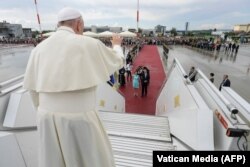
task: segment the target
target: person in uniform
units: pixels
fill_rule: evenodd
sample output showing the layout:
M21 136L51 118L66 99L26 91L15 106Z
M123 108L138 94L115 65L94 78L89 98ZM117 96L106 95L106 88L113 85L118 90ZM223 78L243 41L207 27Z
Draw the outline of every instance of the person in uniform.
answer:
M100 41L89 37L83 36L84 23L80 12L72 8L65 7L58 14L58 29L54 34L39 44L32 50L27 67L24 80L24 88L29 90L34 105L37 110L37 123L39 138L39 167L115 167L111 146L104 128L95 109L96 105L96 87L101 83L106 82L110 79L110 75L123 66L124 57L120 46L122 41L122 37L115 35L112 39L113 49L107 47Z

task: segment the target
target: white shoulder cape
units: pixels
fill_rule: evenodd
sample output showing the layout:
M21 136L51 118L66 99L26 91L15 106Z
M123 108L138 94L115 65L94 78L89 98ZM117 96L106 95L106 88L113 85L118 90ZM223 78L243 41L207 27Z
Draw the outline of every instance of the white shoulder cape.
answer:
M53 35L41 43L32 51L27 67L24 80L24 88L28 90L33 90L37 92L55 92L79 90L95 86L110 79L110 75L123 66L123 55L120 47L115 48L117 51L107 47L100 41L89 37L75 34L70 28L62 27Z

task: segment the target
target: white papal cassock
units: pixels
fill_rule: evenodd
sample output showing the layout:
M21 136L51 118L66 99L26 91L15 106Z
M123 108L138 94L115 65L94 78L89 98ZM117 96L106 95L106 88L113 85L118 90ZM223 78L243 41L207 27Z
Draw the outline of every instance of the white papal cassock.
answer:
M106 47L103 43L98 40L80 35L76 35L73 30L67 27L60 27L56 33L38 45L32 52L27 67L24 82L24 88L30 91L33 102L38 111L37 122L39 134L39 167L115 167L111 146L106 133L95 109L96 99L96 86L101 83L108 81L110 75L123 66L123 57L121 48L117 45L112 49Z

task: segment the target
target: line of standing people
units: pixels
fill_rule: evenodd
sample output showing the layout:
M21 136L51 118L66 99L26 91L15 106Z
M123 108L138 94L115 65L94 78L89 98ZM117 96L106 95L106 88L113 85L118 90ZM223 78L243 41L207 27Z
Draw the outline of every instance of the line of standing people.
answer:
M239 49L239 44L233 43L234 44L230 43L226 43L225 46L225 53L231 52L231 53L235 52L235 54L237 54Z

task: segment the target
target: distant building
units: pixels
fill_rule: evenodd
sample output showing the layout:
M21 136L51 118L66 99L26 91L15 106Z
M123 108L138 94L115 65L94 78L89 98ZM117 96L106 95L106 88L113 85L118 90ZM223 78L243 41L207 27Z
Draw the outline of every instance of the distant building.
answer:
M97 26L99 27L95 26L91 26L92 32L99 33L101 33L105 31L109 31L109 27L107 26Z
M91 27L84 27L84 32L88 31L92 31Z
M209 30L194 30L190 31L193 35L197 36L201 36L212 35L210 34L214 31L211 29L207 29Z
M23 31L24 37L28 38L32 38L32 32L31 28L23 28Z
M0 36L3 37L8 37L9 35L9 29L7 25L7 22L5 21L1 22L0 23Z
M110 31L113 32L118 33L122 32L122 27L110 27Z
M142 29L142 35L144 36L148 36L152 37L155 36L155 30L153 29Z
M242 31L246 32L250 32L250 24L238 24L240 25L235 25L234 27L234 31L237 32Z
M130 28L127 30L134 33L138 31L134 28Z
M8 37L9 36L8 33L9 32L7 27L3 27L0 22L0 35L1 39L3 37Z
M170 37L171 36L171 32L168 30L165 31L165 36Z
M84 27L84 31L87 32L85 31L90 31L96 33L101 33L105 31L109 31L118 33L122 32L122 27L116 27L102 26L97 26L93 25L89 27Z
M158 25L157 25L154 30L155 30L155 33L164 35L166 31L166 26Z
M7 37L21 38L24 37L23 28L22 30L22 25L20 24L11 24L5 21L1 22L0 23L0 36Z
M176 30L178 36L182 36L185 35L185 31L183 30Z
M97 26L93 25L89 27L84 27L84 31L87 32L85 31L90 31L96 33L100 33L105 31L109 31L110 28L107 26Z

